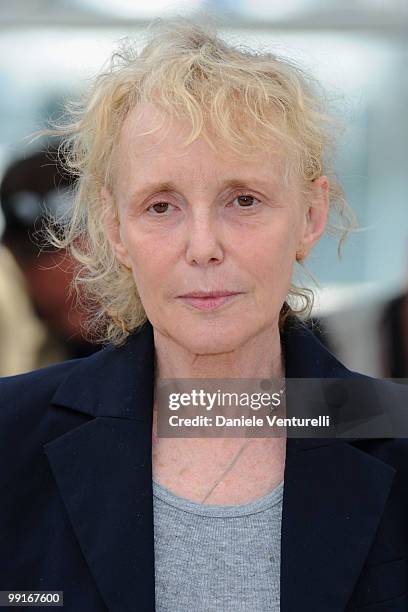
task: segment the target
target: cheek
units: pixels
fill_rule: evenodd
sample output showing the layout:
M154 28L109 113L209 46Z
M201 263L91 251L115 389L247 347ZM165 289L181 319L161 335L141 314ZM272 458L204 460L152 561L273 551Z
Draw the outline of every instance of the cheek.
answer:
M295 257L296 249L294 229L290 227L286 228L276 228L269 228L250 237L246 241L245 236L241 237L239 252L241 253L241 260L245 259L249 267L253 269L255 276L262 278L270 278L271 273L276 278L285 277L285 272L289 272L292 268Z
M163 278L168 273L168 269L171 265L171 244L167 241L161 241L157 239L157 236L143 235L134 230L129 230L124 238L126 245L132 264L133 274L137 284L144 283L144 279L155 279L155 286L159 278Z
M269 312L282 303L290 290L296 249L293 231L285 228L274 227L274 230L264 231L258 234L256 240L243 241L240 250L240 267L245 270L247 277L252 279L254 295L258 307L264 308Z

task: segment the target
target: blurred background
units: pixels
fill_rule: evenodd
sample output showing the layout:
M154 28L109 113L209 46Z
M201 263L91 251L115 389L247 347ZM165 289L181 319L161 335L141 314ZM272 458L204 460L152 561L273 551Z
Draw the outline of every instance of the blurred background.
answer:
M312 320L315 333L349 368L378 377L408 378L408 64L408 2L404 0L217 0L151 1L131 0L18 0L0 4L0 202L2 210L0 224L0 375L14 374L65 359L84 356L101 347L86 342L81 335L81 315L67 289L74 269L66 254L39 250L30 237L46 210L63 210L70 204L70 180L60 172L56 159L40 154L42 142L29 143L30 134L62 115L62 100L76 98L105 64L119 40L129 35L137 41L152 18L203 11L216 17L222 37L258 49L270 49L295 60L319 79L327 92L329 107L345 127L337 146L336 171L361 227L345 243L342 260L338 259L335 238L324 237L306 264L319 283L318 287L303 273L298 279L314 289L316 297Z

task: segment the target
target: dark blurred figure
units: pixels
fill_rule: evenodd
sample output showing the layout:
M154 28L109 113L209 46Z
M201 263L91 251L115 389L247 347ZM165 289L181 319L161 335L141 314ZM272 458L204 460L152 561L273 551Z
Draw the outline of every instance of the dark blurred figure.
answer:
M55 250L43 242L43 224L47 215L58 215L69 207L72 196L72 179L61 169L55 148L46 150L14 162L6 171L0 187L0 202L5 221L0 258L0 345L0 375L15 374L67 359L85 356L101 348L84 340L81 331L82 316L75 304L75 293L68 290L74 271L74 263L67 252Z
M395 378L408 378L408 292L404 292L392 298L386 305L381 323L383 327L385 336L384 357L384 366L386 377Z
M344 308L340 308L326 316L309 318L308 324L322 343L340 360L350 369L380 378L391 378L403 384L408 384L408 290L389 296L383 296Z

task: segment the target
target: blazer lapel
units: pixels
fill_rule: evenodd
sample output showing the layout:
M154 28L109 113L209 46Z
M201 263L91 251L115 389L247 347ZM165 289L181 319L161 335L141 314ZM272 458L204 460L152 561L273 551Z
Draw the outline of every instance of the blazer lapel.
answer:
M281 543L281 611L296 612L300 610L312 610L316 612L344 612L370 549L388 498L396 469L353 445L359 438L288 438L284 479ZM360 376L344 367L317 339L305 326L295 324L287 327L283 340L287 378L313 378L354 379ZM374 415L377 410L371 405ZM375 401L376 395L369 399Z
M84 557L109 610L119 612L136 609L148 612L155 611L154 549L151 442L154 377L154 347L152 326L148 321L138 332L131 335L121 348L109 346L81 361L58 388L52 400L53 405L73 409L90 416L88 421L45 444L44 449ZM395 469L351 445L355 439L332 439L288 438L283 503L281 564L281 610L285 612L312 609L316 612L343 611L369 551L389 493ZM332 356L305 327L286 325L283 341L287 377L341 377L353 375Z
M95 418L45 444L44 448L69 518L90 571L109 610L113 612L124 612L137 609L143 612L153 612L155 607L151 445L154 361L151 328L146 328L143 334L136 334L125 348L106 348L83 360L58 388L52 400L53 404L81 411Z

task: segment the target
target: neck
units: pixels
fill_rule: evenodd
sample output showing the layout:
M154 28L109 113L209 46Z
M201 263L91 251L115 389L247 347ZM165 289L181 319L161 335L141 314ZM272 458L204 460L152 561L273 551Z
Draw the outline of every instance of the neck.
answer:
M284 361L278 326L264 330L229 352L205 354L198 354L191 352L181 345L174 339L159 332L155 328L154 335L156 366L156 378L273 378L284 378Z
M272 490L283 479L286 447L286 437L253 438L246 440L241 437L213 438L201 437L187 438L157 437L158 407L155 400L153 408L152 451L153 478L177 494L200 503L216 503L221 504L246 503ZM172 339L155 331L156 380L163 378L284 378L284 363L278 327L264 331L228 353L208 354L192 354Z

